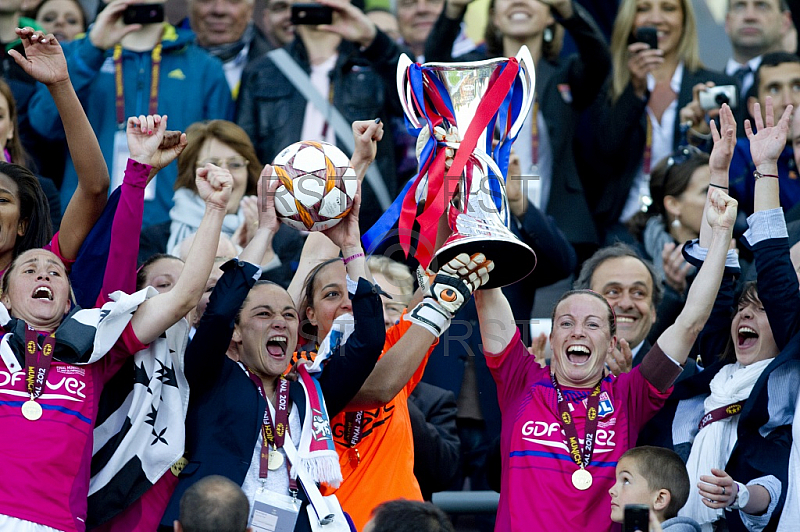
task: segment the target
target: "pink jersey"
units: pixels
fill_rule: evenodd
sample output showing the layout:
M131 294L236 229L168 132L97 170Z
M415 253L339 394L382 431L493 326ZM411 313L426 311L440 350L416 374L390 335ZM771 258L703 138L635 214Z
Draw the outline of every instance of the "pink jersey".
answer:
M615 482L615 467L622 454L634 445L640 429L661 407L670 393L661 393L643 377L638 367L629 373L616 378L609 376L602 381L598 424L592 459L587 469L592 474L593 484L587 491L581 491L572 486L571 475L579 468L568 453L561 424L555 391L551 381L549 368L540 368L521 342L518 333L503 353L485 358L497 384L499 403L502 414L501 450L502 456L501 494L495 531L546 530L550 531L569 530L599 532L612 530L609 490ZM562 387L575 423L582 447L585 431L586 400L592 390ZM656 345L648 356L665 356Z
M72 365L54 361L47 376L45 389L37 401L43 407L43 415L38 421L29 421L22 416L21 407L27 397L24 369L15 373L10 371L4 357L0 362L0 466L3 478L0 482L0 513L66 531L84 531L93 442L92 434L102 387L119 368L126 357L147 347L136 338L130 322L113 349L99 361L88 365Z

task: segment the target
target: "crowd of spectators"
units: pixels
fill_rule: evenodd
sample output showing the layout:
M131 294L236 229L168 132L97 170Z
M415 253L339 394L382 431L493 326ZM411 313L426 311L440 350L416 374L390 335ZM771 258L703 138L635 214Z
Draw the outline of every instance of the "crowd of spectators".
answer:
M732 56L720 72L702 64L695 0L459 0L317 0L333 14L328 25L292 24L290 0L0 0L0 271L0 427L11 450L0 454L0 530L47 532L55 530L325 530L331 518L339 530L454 530L447 516L429 503L436 492L496 490L501 494L496 514L480 514L468 522L475 529L617 531L639 504L652 531L790 531L800 519L800 158L800 69L794 8L782 0L722 0ZM512 233L537 253L536 269L514 285L487 289L496 257L463 254L427 273L402 253L395 233L365 250L361 240L416 173L418 140L407 131L396 83L401 53L419 62L463 62L515 55L526 45L535 63L536 98L513 146L506 183ZM360 180L353 209L336 227L306 234L279 222L272 197L278 185L269 164L283 148L300 140L326 141L345 150ZM475 20L486 23L482 39L469 38ZM549 334L532 335L532 322L547 322Z

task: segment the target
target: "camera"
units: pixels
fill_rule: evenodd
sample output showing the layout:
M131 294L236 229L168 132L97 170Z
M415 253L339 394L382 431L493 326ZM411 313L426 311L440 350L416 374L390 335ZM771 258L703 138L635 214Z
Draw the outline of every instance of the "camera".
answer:
M736 107L737 103L737 87L734 85L723 85L709 88L704 90L699 93L699 102L702 109L706 111L714 109L720 108L722 104L726 103L731 107Z

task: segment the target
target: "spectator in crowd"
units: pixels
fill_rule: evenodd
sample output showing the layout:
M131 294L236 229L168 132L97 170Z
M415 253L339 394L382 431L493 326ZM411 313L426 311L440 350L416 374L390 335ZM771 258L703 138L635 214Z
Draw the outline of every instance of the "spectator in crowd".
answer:
M650 193L652 200L646 212L638 213L631 219L629 226L643 252L643 256L654 265L659 282L663 285L663 297L657 309L658 320L648 336L652 339L674 320L683 305L687 288L695 270L683 257L680 244L698 238L702 219L709 178L708 155L691 146L684 146L654 167L650 181ZM684 372L684 376L691 372Z
M775 123L782 115L787 106L792 105L796 108L800 103L800 57L784 52L772 52L763 56L754 78L754 95L749 97L747 103L750 110L750 116L754 116L754 105L759 102L761 110L766 108L766 97L772 97L775 116L771 118ZM739 200L744 213L748 215L754 213L754 189L755 179L753 173L757 168L753 161L748 138L740 138L737 143L730 166L730 193ZM777 173L780 184L780 204L783 209L788 211L800 201L800 185L791 143L788 143L778 159Z
M519 133L515 148L520 158L521 176L539 175L539 180L526 180L523 188L532 204L554 218L556 223L576 250L580 263L597 248L598 238L577 169L573 142L579 114L595 100L612 65L607 46L600 32L581 6L571 0L525 0L522 7L509 0L497 0L490 3L486 33L486 49L455 57L450 54L452 44L458 33L467 3L460 0L444 9L428 39L425 58L429 61L470 61L499 56L514 57L522 45L528 46L537 70L537 101ZM563 60L559 58L564 28L575 38L580 53ZM522 9L527 16L516 17L517 9ZM553 171L558 160L558 172Z
M27 164L37 173L54 180L56 186L60 185L66 155L63 143L49 143L33 129L28 114L29 102L36 89L36 80L30 76L26 72L8 53L12 50L23 53L24 49L22 42L15 32L15 28L30 27L37 31L43 29L36 21L22 15L22 0L16 0L0 6L0 40L6 52L0 59L3 80L7 82L14 97L18 112L18 126L17 133L23 146L31 157L31 164Z
M678 517L678 512L686 503L690 490L690 482L684 463L676 453L670 450L651 446L643 446L630 449L623 454L616 466L616 482L609 491L611 498L611 520L616 523L624 524L626 504L647 505L666 532L701 532L700 526L690 518Z
M267 52L271 47L266 38L253 22L254 0L189 0L189 16L191 27L195 34L198 45L222 61L226 79L235 99L238 94L242 73L247 64Z
M409 48L418 62L422 63L426 61L425 52L426 41L444 8L448 9L452 19L460 19L467 4L472 1L458 0L447 2L443 0L398 0L396 7L396 12L401 39L401 43ZM475 45L466 35L466 24L462 23L459 31L453 40L451 53L453 57L458 57L475 49Z
M736 80L738 87L739 104L734 109L734 115L738 123L743 124L747 114L747 97L753 84L754 75L764 54L783 50L783 38L792 27L791 14L786 0L729 0L725 21L725 30L730 40L733 56L729 58L725 67L725 73ZM740 128L739 136L744 136L744 128Z
M45 0L37 6L34 18L46 33L52 33L60 43L66 43L72 41L77 35L86 31L88 25L82 5L76 0Z
M670 445L686 459L693 490L681 514L692 518L706 528L718 521L724 521L730 530L753 530L775 525L780 506L782 484L786 484L789 444L786 435L790 429L800 375L796 365L775 362L774 357L788 358L783 352L798 329L798 315L795 306L799 297L797 279L789 257L785 226L778 202L778 178L769 178L756 181L755 202L757 212L748 219L747 243L754 252L759 284L746 283L732 319L734 266L725 276L711 316L701 336L700 352L723 356L705 370L677 387L666 410L672 410L675 419L664 427ZM758 170L773 175L785 142L792 106L787 107L775 126L771 98L767 98L766 127L758 104L754 107L757 135L746 122L747 135ZM728 169L735 144L735 122L729 108L724 105L721 114L722 138L712 127L715 143L710 162L712 189L723 189L728 186ZM689 247L687 254L695 263L699 254ZM701 231L700 246L708 239L705 225ZM737 264L732 251L728 261ZM740 511L722 511L726 508Z
M10 163L14 163L31 169L33 162L20 141L17 107L10 86L0 78L0 160ZM51 179L45 177L37 176L38 182L47 198L47 202L52 229L57 232L61 221L61 208L59 194L55 184Z
M125 25L122 21L122 15L128 3L123 0L113 0L98 16L87 36L75 40L64 47L75 88L95 130L112 177L112 191L122 180L127 159L124 125L127 116L149 114L168 115L173 128L183 130L196 121L217 118L232 118L233 102L219 62L191 43L192 33L161 22ZM177 173L176 165L170 165L151 181L145 197L144 226L167 222L172 204L173 188ZM63 128L50 96L40 87L31 99L31 116L35 118L34 128L49 140L63 137ZM62 206L73 196L77 182L73 153L68 162L61 189ZM150 83L153 77L158 77L158 83ZM115 79L123 80L117 88Z
M391 116L398 116L402 113L396 87L396 66L401 50L363 12L345 0L324 0L333 10L333 24L318 26L304 25L296 28L297 38L286 49L287 57L266 56L251 64L242 76L242 87L238 101L237 122L249 135L261 160L270 162L285 146L301 140L320 140L341 146L344 131L338 131L336 127L312 101L307 101L295 84L309 85L338 111L347 122L379 118L386 124ZM386 138L378 146L376 165L383 185L392 198L397 191L393 138L390 131L385 131ZM373 225L383 210L368 178L364 183L362 212L360 218L364 231ZM311 77L302 79L283 73L284 64L299 67Z
M372 518L364 528L364 532L454 532L453 527L445 513L431 503L425 503L400 499L386 502L377 507L373 513Z
M614 309L616 320L616 328L619 338L616 349L607 362L616 374L633 366L638 366L653 346L649 338L656 322L658 308L665 308L673 318L665 323L671 324L682 308L682 304L672 304L662 307L664 290L661 281L651 263L642 259L633 248L621 243L600 249L583 264L578 278L574 284L573 289L588 289L602 295ZM680 378L694 374L696 367L693 360L689 359L685 363L685 368Z
M653 167L686 143L684 123L691 120L697 128L708 119L697 102L699 92L707 81L722 85L734 84L733 78L705 69L700 61L694 11L690 0L670 0L662 2L642 2L638 0L622 0L613 30L611 46L614 67L605 92L591 109L592 139L589 147L584 147L581 170L585 176L584 182L602 241L609 244L617 240L630 242L632 238L623 225L650 202L649 177ZM658 47L652 50L645 42L637 42L636 31L645 27L656 28L658 37Z
M485 354L496 381L503 419L501 438L502 468L501 493L496 530L543 529L611 530L612 525L607 506L602 506L614 481L603 466L618 461L621 454L634 445L640 428L663 404L711 310L712 300L719 287L736 212L736 201L715 188L711 193L713 203L706 213L714 234L706 262L689 292L686 305L675 323L663 333L641 364L630 372L616 377L606 375L605 362L617 343L614 311L602 295L591 291L579 290L566 293L555 306L550 341L554 353L551 368L541 368L522 343L507 301L500 290L485 290L475 293ZM613 435L603 428L616 424ZM580 443L580 431L584 431L584 447Z
M240 487L225 477L218 475L211 475L197 482L185 492L180 502L180 521L176 520L174 524L174 532L246 532L252 529L247 526L249 515L249 505L246 497Z
M360 243L358 219L360 195L356 195L354 207L341 223L324 232L344 252L349 277L357 283L352 299L355 328L347 343L332 348L318 386L312 384L304 365L298 368L299 380L291 383L281 377L292 359L298 336L299 318L293 300L287 291L270 282L257 282L261 269L254 265L263 257L278 226L273 199L279 180L269 180L273 171L268 165L262 173L259 194L259 230L236 261L226 264L187 352L185 371L193 395L186 423L188 467L180 473L178 486L161 521L161 527L170 527L178 514L178 501L189 487L206 476L219 473L242 487L252 508L262 490L290 500L295 497L302 504L295 529L306 530L310 527L306 510L308 485L299 491L297 482L305 481L290 474L284 445L290 438L315 482L340 483L341 476L327 421L327 412L337 415L354 396L371 372L384 342L383 317L377 292L370 280ZM325 444L323 449L310 450L311 430L329 436L314 440ZM264 409L288 405L279 418L271 412L266 418ZM313 427L309 402L314 401ZM233 346L233 359L225 354ZM259 457L270 455L268 464Z
M256 20L261 20L261 29L269 44L272 49L280 48L291 42L294 38L295 32L294 26L291 22L291 3L287 0L267 0L262 3L263 7L259 18L257 15Z

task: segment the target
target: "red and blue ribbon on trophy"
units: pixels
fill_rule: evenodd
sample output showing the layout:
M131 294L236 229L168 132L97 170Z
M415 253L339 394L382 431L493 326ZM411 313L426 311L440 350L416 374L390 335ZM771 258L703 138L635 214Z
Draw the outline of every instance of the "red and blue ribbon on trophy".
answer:
M522 67L516 58L509 58L494 71L489 81L489 88L481 100L470 123L459 127L448 90L428 65L409 64L406 74L409 86L411 111L421 118L419 129L406 117L406 126L411 134L419 136L426 124L429 136L419 155L418 173L406 185L398 197L384 214L362 238L365 249L372 251L387 237L396 224L399 242L406 255L413 255L423 267L427 267L431 260L439 221L457 190L463 172L469 184L475 166L480 164L474 153L480 139L485 132L486 147L482 147L485 154L490 154L501 174L489 170L488 191L499 212L503 199L499 179L506 179L510 150L520 127L514 128L524 104L525 88L519 73ZM457 148L448 161L448 149L452 144L433 131L452 131L451 127L461 135ZM428 185L423 198L419 189L426 180ZM450 215L451 221L456 213L451 209ZM460 194L468 194L469 187Z

